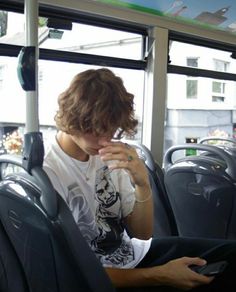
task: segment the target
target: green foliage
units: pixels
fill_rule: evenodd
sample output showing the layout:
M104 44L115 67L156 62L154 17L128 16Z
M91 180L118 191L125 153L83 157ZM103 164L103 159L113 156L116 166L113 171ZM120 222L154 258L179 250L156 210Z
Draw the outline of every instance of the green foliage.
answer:
M47 18L43 17L39 17L38 20L38 25L39 27L43 27L47 25Z

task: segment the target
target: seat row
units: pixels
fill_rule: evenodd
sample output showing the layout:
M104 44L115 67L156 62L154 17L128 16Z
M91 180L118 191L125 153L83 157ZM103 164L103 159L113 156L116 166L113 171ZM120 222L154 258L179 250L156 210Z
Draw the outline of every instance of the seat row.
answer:
M22 160L19 156L1 155L0 162L0 292L39 292L43 291L60 292L111 292L115 291L107 275L80 233L66 204L54 190L47 176L40 166L35 166L28 172L19 171L22 167ZM143 145L136 143L132 143L145 163L148 171L153 192L154 208L154 237L172 236L194 236L224 238L236 238L235 189L236 176L234 156L230 149L209 145L195 144L170 147L165 156L163 169L156 163L149 149ZM202 152L198 155L188 156L174 160L174 153L185 149L194 149ZM11 165L17 169L10 174L3 175L7 165ZM143 287L142 292L147 290Z

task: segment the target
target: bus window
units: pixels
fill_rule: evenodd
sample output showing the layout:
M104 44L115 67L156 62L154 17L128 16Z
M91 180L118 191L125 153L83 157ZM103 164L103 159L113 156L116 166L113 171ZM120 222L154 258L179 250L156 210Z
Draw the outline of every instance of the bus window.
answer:
M224 80L222 75L220 79L214 78L214 72L229 73L236 73L236 60L232 59L229 52L222 51L194 45L186 44L179 42L171 42L170 55L171 64L181 66L211 70L212 71L208 77L200 77L195 74L191 75L187 75L182 73L178 74L177 69L175 74L168 73L168 90L165 131L165 152L171 145L181 144L185 143L188 137L194 137L198 140L206 136L216 136L233 137L234 133L235 114L236 104L236 82L228 79L227 73ZM212 78L209 77L212 72Z
M54 29L52 23L47 27L48 18L39 17L39 49L43 50L47 49L48 54L46 60L40 59L38 66L38 81L39 115L40 129L43 133L45 144L55 134L56 130L54 120L54 116L57 109L57 97L68 85L74 75L80 72L88 69L101 67L103 65L81 62L79 57L70 58L70 53L90 54L90 56L106 56L114 58L123 58L129 60L142 60L142 42L143 36L139 34L82 24L72 22L71 29ZM0 54L0 94L1 98L0 115L0 143L1 153L10 152L5 147L5 140L12 133L6 133L6 127L13 126L17 128L19 135L23 135L26 115L25 110L25 94L20 85L17 76L17 69L18 61L17 56L13 57L5 56ZM121 77L128 91L134 94L134 99L136 115L139 121L137 135L133 138L141 142L144 81L145 70L115 66L111 67L104 63L104 66L112 70ZM24 14L1 11L5 19L5 28L0 37L0 44L24 46L25 42L24 21ZM64 60L58 59L58 55L59 50L63 52Z

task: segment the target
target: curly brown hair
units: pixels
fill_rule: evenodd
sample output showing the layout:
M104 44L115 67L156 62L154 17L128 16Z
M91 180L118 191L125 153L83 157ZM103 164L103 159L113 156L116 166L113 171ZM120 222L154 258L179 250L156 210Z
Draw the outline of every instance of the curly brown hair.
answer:
M114 74L111 70L104 68L99 69L90 69L76 75L73 79L69 87L64 92L59 95L58 102L59 108L55 116L57 128L71 135L75 131L82 133L89 133L98 136L109 133L118 133L118 138L121 138L123 132L128 136L132 136L136 133L136 129L138 122L134 115L134 95L128 92L124 86L122 79Z

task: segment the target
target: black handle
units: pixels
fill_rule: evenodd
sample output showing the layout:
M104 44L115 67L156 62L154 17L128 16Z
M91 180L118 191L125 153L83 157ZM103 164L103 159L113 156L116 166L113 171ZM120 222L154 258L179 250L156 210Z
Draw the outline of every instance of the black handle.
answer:
M235 161L232 156L222 149L218 147L211 145L206 145L194 143L188 143L190 144L186 144L174 146L168 149L164 157L164 169L166 170L174 164L172 160L172 156L174 152L181 150L188 149L194 149L202 151L207 151L216 155L223 160L226 164L226 173L234 180L236 180L236 165Z
M18 56L18 62L17 73L19 81L24 91L35 91L36 87L36 83L35 64L36 48L32 46L28 46L30 47L23 47L20 52Z

